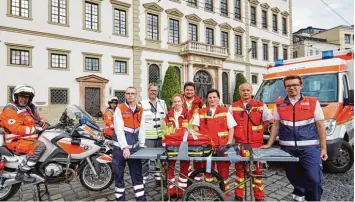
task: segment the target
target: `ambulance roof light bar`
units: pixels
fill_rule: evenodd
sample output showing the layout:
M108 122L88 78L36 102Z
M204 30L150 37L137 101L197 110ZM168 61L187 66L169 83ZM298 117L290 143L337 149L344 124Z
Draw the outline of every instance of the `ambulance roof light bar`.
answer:
M322 59L329 59L334 58L334 55L333 50L325 50L327 51L322 51Z
M315 61L320 60L336 58L340 58L346 60L352 60L354 57L354 49L348 49L350 50L334 51L332 50L322 51L322 55L310 56L300 58L290 59L285 61L281 61L281 59L275 60L275 62L274 63L270 63L267 65L267 69L271 69L270 68L279 66L295 64L299 63Z

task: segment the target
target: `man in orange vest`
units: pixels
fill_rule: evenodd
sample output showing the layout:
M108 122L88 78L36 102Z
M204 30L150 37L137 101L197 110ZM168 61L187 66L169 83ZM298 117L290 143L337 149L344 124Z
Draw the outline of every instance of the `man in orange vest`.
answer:
M258 148L263 145L264 123L272 119L272 116L267 107L263 102L256 100L252 99L252 85L248 83L244 83L239 86L239 92L241 100L235 102L231 105L229 109L232 113L234 118L238 124L235 128L234 132L234 136L236 143L240 143L249 144L253 148ZM260 201L264 200L263 180L259 177L255 177L252 184L254 193L255 200ZM236 170L240 170L236 174L236 184L244 183L244 174L243 163L236 163L235 166ZM242 201L244 196L244 185L241 185L235 189L235 201ZM254 174L261 175L262 163L256 163L256 171L254 171Z
M117 201L125 201L124 172L126 163L128 164L132 181L134 195L137 201L146 201L144 189L142 170L142 161L138 159L129 159L131 154L137 152L142 147L144 147L145 141L144 133L138 133L143 126L143 122L141 124L143 109L137 105L136 100L137 91L135 87L128 87L125 92L125 103L119 105L115 111L114 116L114 133L112 137L114 142L113 153L113 171L115 178L115 195Z
M111 138L112 138L114 127L113 123L114 121L113 117L115 110L117 107L118 102L118 98L116 97L112 97L108 102L109 107L106 110L104 115L105 127L105 136Z
M274 120L268 143L263 148L270 148L279 134L279 142L281 149L289 153L294 156L299 158L299 162L286 164L286 175L290 182L294 186L293 199L297 201L320 201L323 192L322 185L322 160L326 161L328 157L327 153L326 134L323 111L317 98L305 96L300 93L303 86L303 81L301 77L297 75L292 75L284 77L284 87L288 95L284 98L275 101Z
M35 90L31 86L23 85L19 85L14 88L12 96L13 102L8 103L3 110L0 120L5 132L5 146L10 150L19 153L27 154L25 159L19 164L18 172L15 178L17 181L21 181L25 183L33 183L36 179L28 174L28 173L35 165L41 156L45 152L46 148L44 143L38 140L38 133L47 127L46 124L40 116L36 106L32 102L35 95Z
M220 95L217 89L212 89L207 92L208 107L204 108L198 110L198 113L195 113L192 124L195 131L198 131L203 134L210 134L212 141L212 147L216 149L221 146L232 143L234 131L234 128L237 124L232 115L228 110L228 108L219 105ZM223 162L219 161L217 164L217 168L219 175L224 179L225 190L228 190L229 184L229 178L228 180L230 162ZM205 180L209 182L213 182L213 178L209 175L206 175ZM213 161L212 168L215 167L215 163Z

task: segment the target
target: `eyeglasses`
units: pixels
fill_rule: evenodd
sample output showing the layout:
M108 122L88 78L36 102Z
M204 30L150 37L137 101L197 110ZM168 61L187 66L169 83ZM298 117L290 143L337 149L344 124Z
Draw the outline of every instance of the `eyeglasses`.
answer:
M127 95L135 95L137 93L124 93Z
M291 87L295 88L300 86L300 84L289 84L291 85L286 85L286 88L291 88Z

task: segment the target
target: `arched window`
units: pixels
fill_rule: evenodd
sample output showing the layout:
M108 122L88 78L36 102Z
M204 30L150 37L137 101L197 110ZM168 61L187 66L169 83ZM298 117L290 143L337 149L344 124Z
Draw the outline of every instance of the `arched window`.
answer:
M222 75L222 89L223 103L226 104L230 104L229 93L229 84L228 86L229 82L228 75L226 72L223 72Z
M179 80L179 81L181 85L181 69L177 66L175 66L175 68L176 74Z
M158 78L161 79L160 76L160 71L159 66L155 64L151 64L149 67L149 73L148 71L149 77L149 83L156 82L157 82Z
M212 88L212 78L210 74L207 71L201 70L197 72L196 73L194 77L194 81L196 86L197 95L204 100L206 99L207 92Z

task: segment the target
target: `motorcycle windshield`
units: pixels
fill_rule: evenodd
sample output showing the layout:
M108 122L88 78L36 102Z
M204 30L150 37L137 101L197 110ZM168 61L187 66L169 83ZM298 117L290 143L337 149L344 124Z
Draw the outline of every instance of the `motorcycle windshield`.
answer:
M93 117L84 110L78 106L76 105L68 105L66 108L66 109L68 116L69 116L75 117L76 120L83 119L87 120L86 121L86 125L87 125L92 128L98 131L100 131L100 128L94 120Z

